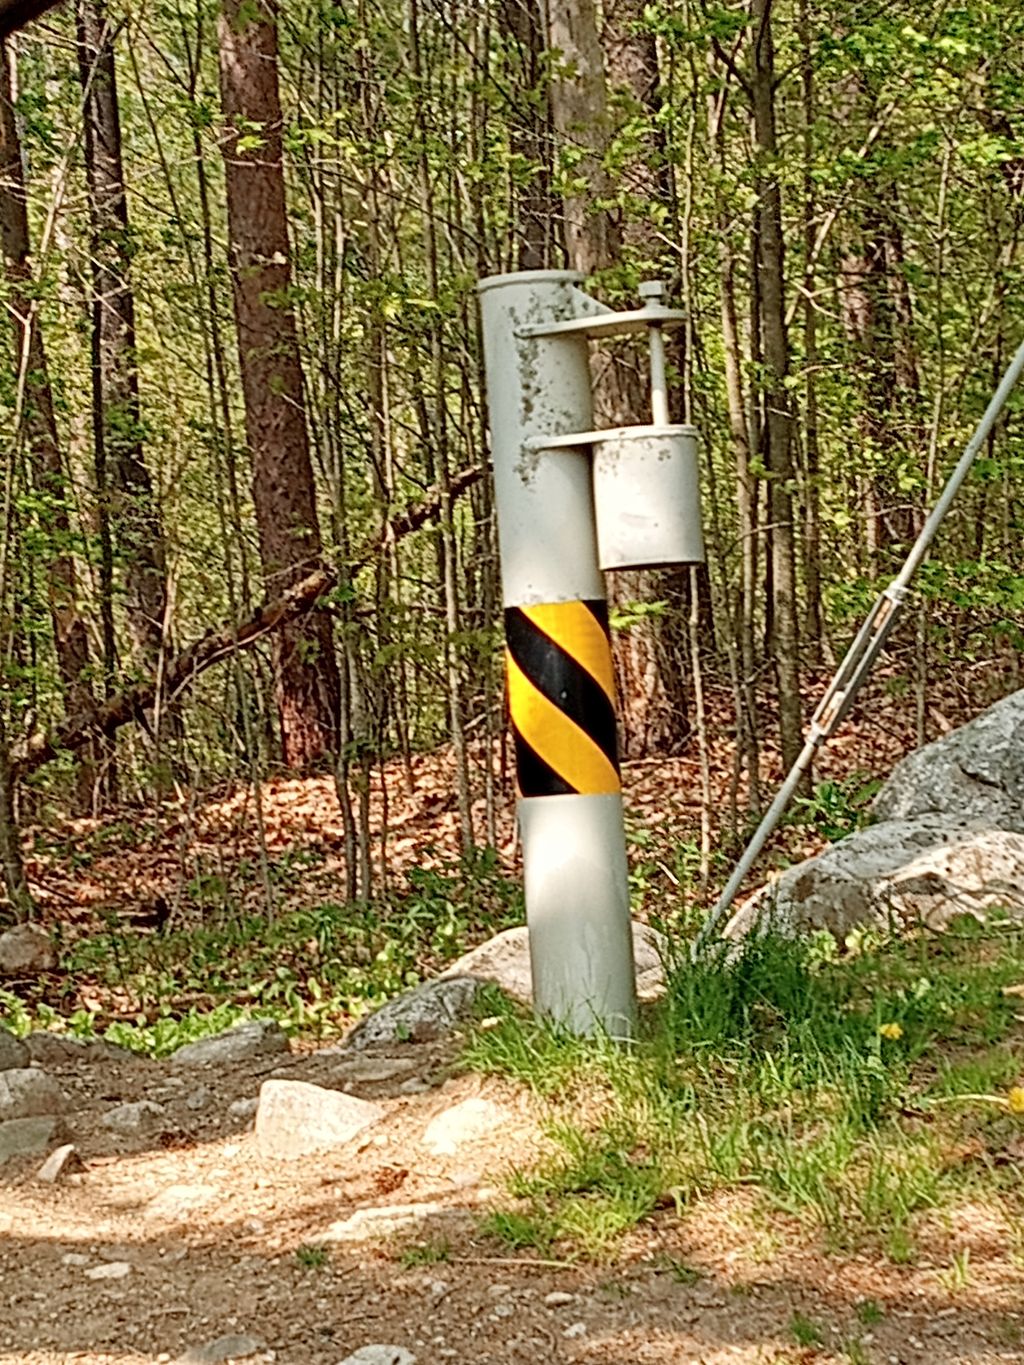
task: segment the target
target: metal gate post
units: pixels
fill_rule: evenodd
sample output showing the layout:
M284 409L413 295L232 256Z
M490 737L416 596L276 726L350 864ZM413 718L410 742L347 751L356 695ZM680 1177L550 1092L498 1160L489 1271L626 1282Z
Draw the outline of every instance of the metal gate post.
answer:
M479 283L505 613L510 714L515 740L527 915L536 1012L578 1033L605 1031L614 1038L632 1037L636 1020L636 994L621 790L616 745L613 677L604 583L598 561L589 447L568 443L556 451L544 448L544 439L587 432L592 425L592 393L585 332L554 336L532 335L533 328L606 311L576 288L580 278L575 272L539 271L493 277Z

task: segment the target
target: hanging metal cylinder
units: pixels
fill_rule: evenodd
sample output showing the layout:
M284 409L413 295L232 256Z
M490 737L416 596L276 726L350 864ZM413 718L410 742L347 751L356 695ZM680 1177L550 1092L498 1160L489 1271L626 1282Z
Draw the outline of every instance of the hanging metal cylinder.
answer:
M702 526L696 428L682 425L619 428L591 434L593 456L592 471L599 559L601 570L634 569L704 562L705 554Z
M579 1033L603 1031L618 1039L633 1035L636 1019L635 979L621 790L616 741L613 674L604 584L598 564L589 447L572 438L592 426L592 396L586 333L572 321L600 308L576 287L581 277L571 272L525 272L482 280L480 294L505 617L509 709L517 757L518 800L535 1011ZM564 323L568 329L551 336L544 328Z

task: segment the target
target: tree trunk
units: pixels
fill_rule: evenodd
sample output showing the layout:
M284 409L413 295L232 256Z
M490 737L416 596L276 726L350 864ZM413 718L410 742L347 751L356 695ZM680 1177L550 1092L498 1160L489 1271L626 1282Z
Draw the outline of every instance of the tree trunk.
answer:
M46 569L50 612L66 717L88 713L94 702L89 676L89 645L85 623L80 613L75 564L71 549L71 530L66 493L66 474L59 443L45 350L32 295L29 230L21 149L14 106L15 91L10 51L0 43L0 217L5 273L9 289L8 310L12 324L16 375L24 387L22 425L36 488L41 528L48 549ZM92 797L94 770L88 754L78 758L77 785L80 805L87 809Z
M94 431L98 492L108 518L113 551L124 563L126 611L138 664L150 670L156 665L166 641L167 591L164 537L156 498L144 455L140 411L134 301L130 278L131 243L122 155L120 118L114 55L115 27L101 0L77 0L77 32L79 68L84 97L85 155L91 227L93 310L93 357Z
M802 706L800 683L793 503L794 467L792 448L792 416L786 384L789 373L789 346L785 319L784 258L781 194L776 161L778 155L775 118L775 74L771 16L772 0L751 0L752 34L751 97L756 145L759 154L758 265L764 350L767 411L767 468L769 476L770 556L772 609L772 649L776 675L780 740L784 767L790 768L802 748Z
M586 185L586 191L567 195L564 204L566 243L570 267L590 275L619 264L625 236L649 257L659 250L642 222L624 226L601 204L611 189L603 160L611 138L608 85L611 80L635 103L645 118L655 112L658 84L657 56L653 36L642 28L640 11L633 0L618 0L604 10L605 31L599 31L594 0L553 0L549 7L549 38L553 50L552 105L554 123L562 144L573 149L573 179ZM613 637L623 754L631 759L678 749L689 733L686 682L688 674L688 585L686 571L616 573L611 582L612 605L627 614L632 603L655 600L667 603L662 614L640 616ZM596 424L614 426L649 421L649 398L643 361L627 362L607 349L594 348ZM631 168L638 181L633 187L649 197L664 195L666 187L646 164Z
M515 100L508 109L510 151L513 159L513 231L516 249L516 270L548 269L561 257L563 248L556 240L558 206L552 190L550 149L552 140L551 113L544 81L544 30L543 7L540 0L498 0L498 22L514 59L510 61L509 81Z
M282 150L282 124L277 65L277 6L269 0L223 0L219 30L221 96L227 126L224 144L231 268L248 441L253 467L253 491L265 584L273 595L299 580L320 555L321 542L308 440L296 323L288 298L291 280ZM336 749L339 684L329 616L314 609L307 623L290 626L275 638L274 655L277 703L284 763L290 768L305 769Z

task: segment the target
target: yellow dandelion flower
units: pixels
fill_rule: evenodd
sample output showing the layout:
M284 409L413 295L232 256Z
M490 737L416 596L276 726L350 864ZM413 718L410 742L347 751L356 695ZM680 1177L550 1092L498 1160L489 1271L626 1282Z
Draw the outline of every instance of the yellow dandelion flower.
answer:
M889 1040L896 1041L903 1037L903 1030L901 1025L895 1022L891 1022L880 1025L878 1031L881 1036Z
M1010 1088L1007 1094L1007 1106L1010 1112L1017 1114L1024 1114L1024 1086L1015 1086Z

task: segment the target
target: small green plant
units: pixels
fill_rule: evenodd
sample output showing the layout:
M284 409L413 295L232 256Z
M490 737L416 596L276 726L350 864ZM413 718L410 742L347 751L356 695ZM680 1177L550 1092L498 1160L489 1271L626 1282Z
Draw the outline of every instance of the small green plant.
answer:
M859 1338L851 1338L844 1342L842 1349L843 1356L848 1365L871 1365L871 1358L867 1348Z
M836 842L861 827L867 820L870 804L880 785L878 780L865 778L864 774L853 774L842 782L828 781L818 784L811 796L797 798L794 804L795 819L814 826L820 834L831 842Z
M794 1312L790 1318L789 1329L790 1334L796 1344L804 1348L825 1345L825 1336L823 1330L811 1319L799 1312Z
M657 1268L659 1272L668 1273L677 1283L687 1286L692 1286L698 1283L703 1277L703 1272L697 1268L677 1258L665 1254L657 1261Z
M323 1244L303 1244L296 1249L295 1256L299 1265L306 1269L319 1269L326 1265L330 1256L330 1246Z
M553 1240L551 1226L545 1218L517 1211L495 1210L482 1219L481 1229L485 1235L491 1236L512 1250L531 1248L545 1252L549 1250Z
M450 1243L445 1238L411 1245L402 1248L399 1257L400 1263L406 1268L438 1264L448 1261L451 1255Z
M855 1311L858 1322L865 1327L874 1327L884 1320L884 1311L879 1303L873 1297L859 1301L855 1306Z
M970 1280L970 1254L969 1247L964 1247L953 1254L949 1268L937 1274L938 1283L949 1293L954 1294L961 1292L969 1286Z

